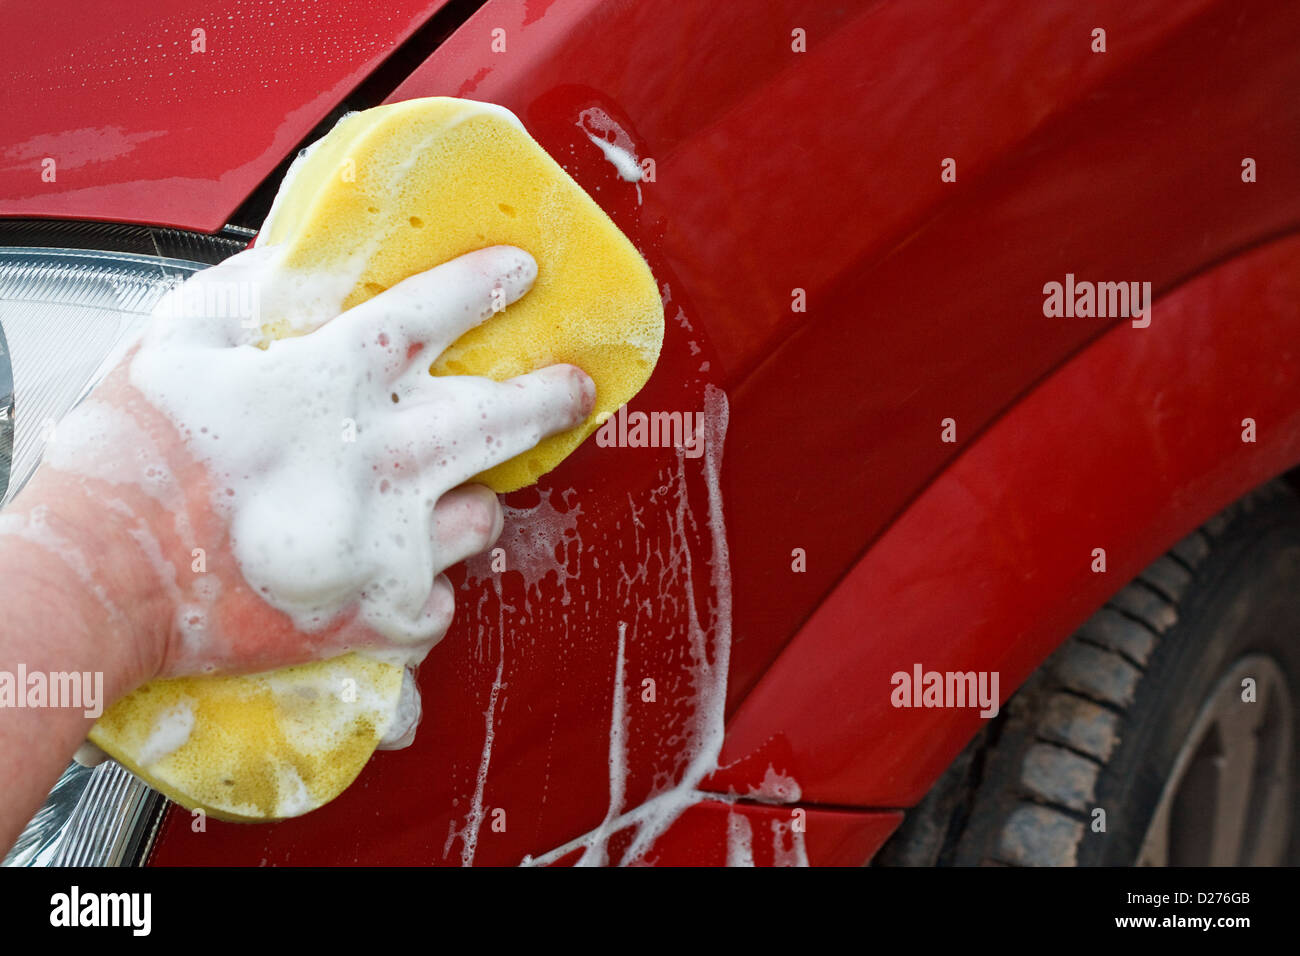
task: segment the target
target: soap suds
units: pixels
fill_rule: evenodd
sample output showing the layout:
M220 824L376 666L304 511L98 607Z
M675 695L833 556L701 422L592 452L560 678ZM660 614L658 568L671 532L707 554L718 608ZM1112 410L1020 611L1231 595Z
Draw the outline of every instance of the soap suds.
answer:
M419 360L401 371L406 356L393 356L439 316L488 307L464 299L483 270L509 266L503 283L507 302L518 298L530 286L536 267L522 255L493 249L447 264L457 275L441 286L448 298L413 306L411 315L386 316L373 327L324 328L316 333L255 347L260 331L235 314L191 315L184 320L158 319L150 325L130 366L130 382L173 423L212 478L212 508L229 523L231 548L243 576L269 604L289 614L302 632L321 631L354 606L360 623L402 648L401 663L417 664L446 627L451 596L434 580L445 565L432 545L432 508L445 492L502 459L501 442L486 442L505 410L503 388L484 379L428 376ZM109 466L103 445L134 446L87 437L55 460L58 468L140 486L174 507L165 467L138 461ZM238 270L226 270L221 280L257 281L276 276L274 249L248 251ZM178 616L179 630L197 646L210 622L205 601L197 601ZM132 425L105 423L103 410L90 403L72 414L72 427L91 434L102 423L114 437ZM190 281L201 284L210 271Z
M483 585L491 585L500 596L500 572L493 570L493 563L500 558L508 572L518 572L524 580L524 611L532 610L532 601L557 601L561 607L568 607L572 599L566 584L573 576L570 553L582 553L583 545L578 521L584 512L572 489L561 491L546 489L537 491L541 501L530 507L504 506L503 532L493 550L470 557L466 562L466 581L462 588L467 596L478 592L481 601L487 599Z
M76 407L58 424L58 440L50 443L45 450L44 463L54 469L101 481L114 486L124 485L138 488L160 504L175 520L177 533L185 538L192 538L188 517L184 509L184 500L160 448L152 436L119 410L99 400L89 398Z
M753 867L752 827L747 817L733 811L728 814L727 823L727 867Z
M747 794L749 798L761 802L781 804L798 803L802 797L801 788L793 777L777 773L773 767L769 765L765 772L764 778L757 787L750 787Z
M770 822L773 850L773 865L779 867L807 867L809 863L805 843L805 834L803 829L794 827L794 820L786 821L775 819Z
M276 808L278 813L284 817L292 817L301 815L315 808L316 803L302 778L294 767L288 764L280 764L277 768Z
M505 659L504 638L502 638L500 656L495 678L491 687L488 707L484 714L485 724L485 738L471 804L463 828L449 833L443 852L444 859L456 838L460 837L462 841L461 863L465 868L473 865L484 814L484 795L491 759L492 748L495 737L495 721L498 698L501 690Z
M195 717L191 702L183 700L159 714L148 737L139 751L138 760L141 767L149 768L184 745L189 739L195 724Z
M608 811L576 866L605 866L608 862L608 839L617 829L615 823L624 806L627 772L626 740L627 730L625 673L626 623L619 622L618 641L608 756L610 797Z
M386 729L377 744L376 750L397 750L406 748L414 742L415 735L422 713L422 702L415 676L411 668L404 668L401 688L397 704Z
M611 118L601 108L593 107L582 111L576 123L592 143L599 148L624 181L636 184L639 205L642 199L640 185L644 175L631 137Z
M523 865L549 865L581 849L583 861L629 865L643 863L656 841L691 807L704 801L733 802L735 798L699 790L701 782L717 769L725 732L725 698L731 646L732 599L730 565L720 481L723 448L728 422L728 403L724 392L708 384L704 399L705 444L704 471L708 505L708 529L711 542L710 581L714 602L711 628L703 626L695 603L690 549L683 546L680 558L687 604L689 647L695 689L694 706L682 755L686 765L677 780L629 811L620 810L626 796L626 714L617 706L613 710L609 735L611 780L609 810L603 822L595 829L540 856L524 858ZM684 523L688 517L684 455L679 454L676 536L684 535ZM616 862L610 858L609 842L612 835L631 828L633 836ZM621 627L615 674L616 702L624 697L619 685L623 670L625 627Z

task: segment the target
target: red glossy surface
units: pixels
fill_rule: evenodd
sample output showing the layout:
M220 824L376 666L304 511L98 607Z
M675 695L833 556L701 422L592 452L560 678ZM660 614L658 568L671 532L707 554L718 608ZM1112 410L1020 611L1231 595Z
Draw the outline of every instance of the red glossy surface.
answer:
M677 824L657 843L651 860L655 865L688 866L745 865L749 860L756 866L789 865L858 866L877 851L901 820L901 813L830 810L815 807L797 808L803 815L797 818L791 808L745 804L728 804L711 801L695 805L681 815Z
M154 859L159 863L512 862L566 843L677 780L710 743L701 700L731 649L728 710L737 712L724 759L742 762L713 782L748 795L771 768L794 771L805 801L898 807L914 800L974 726L961 714L903 720L871 695L893 647L926 648L934 658L1005 671L1004 691L1143 561L1218 505L1251 471L1219 475L1220 436L1202 432L1160 445L1159 478L1186 482L1174 503L1121 492L1095 504L1115 557L1107 586L1019 566L1020 548L1069 529L1045 519L1063 506L1043 495L1038 436L996 453L983 480L1001 495L985 514L929 499L973 493L945 478L917 499L982 431L1106 328L1104 321L1043 318L1041 285L1064 276L1152 282L1157 293L1300 222L1300 6L1280 0L1065 4L993 0L955 17L946 0L856 4L642 2L488 2L395 95L465 95L508 105L643 250L663 288L669 320L663 359L635 410L698 411L711 384L731 395L722 482L711 497L706 462L662 449L603 449L590 442L535 489L512 496L506 574L465 571L458 623L421 670L426 716L411 750L378 756L340 800L305 819L262 828L210 824L202 835L173 814ZM227 179L249 184L226 144L211 154L172 150L155 168L202 184L196 199L155 172L137 189L117 180L65 192L44 213L215 226ZM1050 393L1107 441L1076 481L1115 489L1115 458L1141 435L1142 422L1086 417L1116 395L1090 381L1086 390ZM639 191L621 180L578 123L594 107L614 118L657 172ZM307 99L286 95L248 112L267 135L242 161L267 171L290 116L311 127ZM1152 335L1156 374L1208 351L1254 330L1255 311L1205 340ZM990 542L1006 550L997 566L1054 586L1028 619L1021 578L987 583ZM1206 394L1168 388L1154 403L1160 419L1198 421ZM613 700L626 706L626 779L610 780ZM130 130L172 129L175 111L155 98L134 113ZM808 618L872 543L896 521L824 612ZM76 129L77 104L53 101L45 126ZM116 165L92 164L85 176L116 174L145 155L138 147ZM615 694L620 624L626 636L623 694ZM939 443L939 421L956 418L959 443ZM1260 182L1240 182L1242 156L1258 160ZM1090 52L1091 29L1107 28L1109 53ZM727 540L734 588L717 587ZM958 159L957 183L940 182L940 160ZM791 549L807 549L807 572L791 573ZM678 820L686 828L718 811L696 807ZM792 52L790 31L807 31L807 53ZM793 289L806 290L808 312L791 311ZM7 184L3 212L29 193ZM338 90L363 72L354 62L337 77ZM722 499L726 537L709 525ZM262 81L265 68L249 59L246 76ZM505 811L505 832L491 828L493 811ZM505 52L493 52L494 30L504 30Z
M458 93L505 103L572 169L643 249L691 323L718 351L708 373L731 393L735 414L728 484L729 526L737 543L736 649L728 700L734 708L785 642L866 546L950 458L955 447L934 441L941 418L958 419L960 447L1034 382L1100 332L1104 321L1043 322L1041 284L1066 274L1150 280L1158 295L1208 263L1300 222L1300 106L1285 92L1300 83L1300 8L1288 3L1100 3L1089 8L1009 0L981 5L973 19L954 20L949 3L938 1L842 6L769 3L762 8L692 3L562 4L525 26L516 7L487 5L395 95ZM574 127L578 112L597 105L625 125L641 155L656 158L657 182L644 187L642 207ZM1270 179L1246 190L1238 177L1243 154L1269 166ZM1109 53L1093 54L1086 38L1101 21L1109 30ZM805 54L791 53L788 28L798 24L812 39ZM940 182L939 161L958 157L958 183ZM808 572L790 574L791 550L809 551ZM508 53L490 53L491 29L506 30ZM794 288L807 290L808 313L790 311ZM825 494L830 473L843 506Z
M399 44L444 4L446 0L312 0L250 0L235 4L201 0L115 3L8 0L0 17L0 84L6 105L0 111L0 216L53 217L136 222L215 231L307 133ZM42 179L44 159L55 160L55 182ZM194 51L195 30L202 30L203 52Z
M705 379L728 386L733 400L722 487L733 559L735 644L729 693L733 707L859 552L958 449L1031 385L1098 333L1105 322L1043 318L1041 284L1065 274L1151 281L1160 293L1211 261L1294 224L1300 211L1293 81L1297 12L1281 5L1101 5L1084 16L1049 4L991 3L977 20L951 24L936 4L877 4L851 14L768 5L762 17L711 4L568 5L546 9L488 4L395 95L466 94L509 105L642 247L669 297L665 359L635 409L697 409ZM588 447L542 483L578 507L564 575L531 592L508 574L497 592L467 591L468 611L422 671L430 711L414 749L374 760L357 788L309 820L211 838L164 841L160 861L461 861L474 799L517 820L499 835L480 826L476 862L509 862L593 829L609 810L610 689L619 621L630 626L627 807L681 775L700 675L686 660L693 612L711 622L701 467L663 452ZM795 770L806 799L895 806L912 801L972 726L953 714L928 749L868 700L838 725L820 704L854 699L851 690L890 658L858 618L806 653L791 651L737 726L726 758L747 760L715 782L747 793L770 766ZM998 601L979 609L977 637L957 630L971 596L959 590L929 611L950 624L927 632L931 648L1019 676L1106 594L1093 589L1052 595L1072 607L1010 662L1000 659L1020 607ZM658 166L641 205L577 125L582 109L602 108ZM892 575L870 621L913 620L915 584ZM1099 16L1109 26L1112 53L1091 54L1086 37ZM1239 180L1240 156L1252 154L1271 177L1249 187ZM982 541L972 525L954 562L978 563ZM809 30L809 53L792 54L783 22ZM1198 521L1213 499L1187 501L1170 523ZM1112 544L1120 553L1158 550L1167 535ZM647 675L662 688L655 705L639 704L634 690ZM938 442L940 418L958 419L960 445ZM959 156L958 183L939 183L939 159ZM791 548L808 548L808 573L790 573ZM791 288L808 290L809 313L789 312ZM479 792L488 712L494 741ZM1135 532L1150 531L1118 507L1111 514ZM505 29L507 53L492 53L492 29ZM932 526L912 548L933 549ZM1186 82L1190 63L1206 82Z
M731 720L723 760L748 758L712 782L721 788L750 778L754 753L800 781L805 801L907 806L917 801L975 731L980 721L971 710L893 708L891 675L920 663L928 671L999 670L1002 695L1008 696L1055 646L1126 582L1206 517L1300 460L1300 236L1273 243L1203 275L1157 303L1149 329L1115 328L1015 407L917 499L814 615ZM1107 573L1091 572L1092 548L1106 549ZM1244 418L1257 421L1257 443L1242 442Z

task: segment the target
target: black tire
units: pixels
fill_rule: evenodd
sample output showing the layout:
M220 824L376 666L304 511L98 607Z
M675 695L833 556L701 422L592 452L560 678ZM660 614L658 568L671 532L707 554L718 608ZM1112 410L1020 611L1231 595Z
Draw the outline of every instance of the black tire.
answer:
M1248 496L1187 537L1108 602L1040 668L975 740L876 858L880 865L1133 865L1138 859L1159 806L1161 820L1172 820L1168 853L1153 835L1141 859L1176 864L1296 861L1300 735L1295 732L1300 694L1300 501L1289 487L1277 481ZM1279 809L1253 816L1273 821L1265 834L1243 813L1244 829L1221 826L1215 852L1198 834L1198 817L1217 790L1203 770L1249 754L1253 745L1258 756L1246 778ZM1229 688L1261 669L1269 675L1269 691L1250 704ZM1177 764L1191 767L1169 791L1179 797L1160 800ZM1238 727L1229 738L1220 727ZM1104 832L1096 824L1104 810Z

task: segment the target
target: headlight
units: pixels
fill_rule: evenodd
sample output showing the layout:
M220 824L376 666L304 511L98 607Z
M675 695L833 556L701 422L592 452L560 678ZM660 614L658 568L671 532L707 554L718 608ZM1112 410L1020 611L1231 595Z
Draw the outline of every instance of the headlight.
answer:
M173 285L206 266L203 262L130 253L60 248L0 247L0 503L7 504L36 470L46 441L58 422L105 375L141 329L155 303ZM110 760L92 769L70 764L47 800L2 861L4 865L127 865L142 862L161 819L166 800ZM207 243L204 258L217 262L243 245L230 238L185 234L191 246ZM117 234L136 227L104 226L102 231ZM95 226L80 227L94 233Z
M3 356L0 360L0 466L3 470L3 504L11 500L37 468L44 446L57 422L99 381L142 326L151 309L167 288L202 267L196 263L117 253L60 249L0 248L0 331Z

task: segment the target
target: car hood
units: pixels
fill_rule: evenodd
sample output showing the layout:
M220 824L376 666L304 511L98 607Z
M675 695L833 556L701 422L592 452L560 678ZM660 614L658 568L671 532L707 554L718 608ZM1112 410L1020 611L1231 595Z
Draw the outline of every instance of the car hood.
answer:
M14 0L6 5L0 43L0 80L9 104L0 114L0 215L122 221L215 231L296 146L410 35L447 4L447 0L391 0L379 7L365 0L264 0L239 6L211 0L174 0L163 13L151 4L50 4L41 0Z

